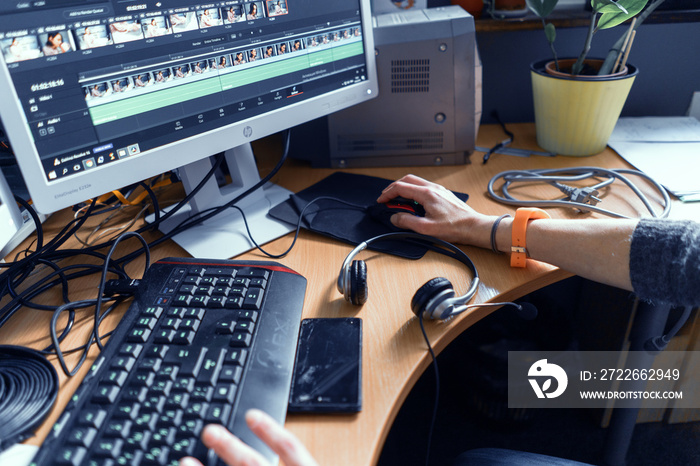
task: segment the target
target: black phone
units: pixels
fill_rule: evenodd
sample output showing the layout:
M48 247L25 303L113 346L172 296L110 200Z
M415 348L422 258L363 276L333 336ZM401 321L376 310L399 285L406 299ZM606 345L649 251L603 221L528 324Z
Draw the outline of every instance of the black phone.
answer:
M298 346L288 408L288 412L300 412L349 413L361 411L362 325L360 318L313 318L302 320L301 325Z

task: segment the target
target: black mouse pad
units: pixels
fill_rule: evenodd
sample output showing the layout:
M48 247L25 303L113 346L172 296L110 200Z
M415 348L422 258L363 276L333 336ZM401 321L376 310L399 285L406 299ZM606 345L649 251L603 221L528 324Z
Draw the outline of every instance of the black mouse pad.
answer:
M397 231L377 221L368 214L368 208L376 204L376 200L384 188L394 180L364 175L336 172L315 184L293 195L286 201L276 206L269 212L272 217L296 225L303 209L310 203L312 204L305 211L301 227L355 245L376 236L393 231ZM374 243L370 247L371 249L413 259L421 258L429 248L403 241L383 241ZM461 193L455 193L460 199L467 201L468 195Z

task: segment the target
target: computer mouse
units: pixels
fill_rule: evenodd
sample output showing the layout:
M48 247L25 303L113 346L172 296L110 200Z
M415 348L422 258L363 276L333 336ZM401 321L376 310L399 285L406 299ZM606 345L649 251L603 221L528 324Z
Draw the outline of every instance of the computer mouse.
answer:
M398 228L391 223L390 218L393 214L402 212L411 214L422 217L425 216L425 210L421 204L413 200L401 197L397 197L385 203L379 203L368 207L368 214L377 221L393 229L397 229Z

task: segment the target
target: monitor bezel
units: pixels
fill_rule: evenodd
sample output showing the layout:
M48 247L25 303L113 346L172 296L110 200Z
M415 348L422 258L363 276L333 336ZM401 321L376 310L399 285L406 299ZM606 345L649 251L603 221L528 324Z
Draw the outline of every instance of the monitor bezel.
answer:
M17 161L35 207L41 213L51 213L149 178L230 149L363 102L378 95L378 86L370 0L359 0L367 79L341 88L215 129L152 149L137 156L121 159L109 164L49 182L31 134L24 111L13 86L9 70L4 58L0 53L0 87L9 99L8 104L0 106L0 115L16 155Z

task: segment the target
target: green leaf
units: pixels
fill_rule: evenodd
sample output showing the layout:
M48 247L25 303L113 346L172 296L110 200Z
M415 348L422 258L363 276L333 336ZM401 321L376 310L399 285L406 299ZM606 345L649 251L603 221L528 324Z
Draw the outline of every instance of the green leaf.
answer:
M620 12L627 13L626 9L624 7L622 2L617 2L613 0L592 0L591 4L593 11L600 13L616 13Z
M559 0L526 0L526 3L530 10L534 12L538 17L543 18L547 17L553 11L557 4Z
M598 21L597 28L601 30L614 27L637 15L647 5L647 0L619 0L619 5L625 8L626 12L623 12L617 9L617 12L603 13Z
M555 43L556 33L555 26L551 23L547 23L545 26L544 30L547 41L551 44Z

